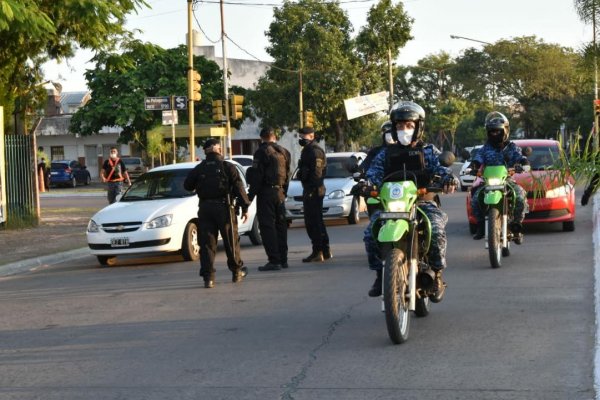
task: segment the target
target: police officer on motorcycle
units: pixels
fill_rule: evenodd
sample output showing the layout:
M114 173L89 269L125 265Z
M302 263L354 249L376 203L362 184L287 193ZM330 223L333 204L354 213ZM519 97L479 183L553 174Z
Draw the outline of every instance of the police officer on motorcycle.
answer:
M298 142L303 147L298 165L299 172L299 176L303 189L303 205L305 226L312 245L312 251L310 255L302 259L303 262L320 262L332 258L332 255L329 244L329 239L325 224L323 220L323 203L325 192L324 180L326 168L326 157L323 149L319 146L315 140L315 133L313 127L305 127L300 130L299 134L300 138Z
M502 113L494 111L487 115L485 121L485 127L487 135L487 141L474 157L470 165L471 171L478 171L483 165L492 166L505 165L510 167L517 166L519 170L521 166L529 166L529 161L522 153L521 148L509 139L510 128L508 119ZM527 211L526 191L510 178L506 183L515 192L515 207L513 211L513 220L510 225L510 229L517 237L515 243L522 244L522 222ZM479 195L484 185L472 189L471 205L472 211L477 220L477 229L473 239L480 240L485 236L485 214L479 203Z
M290 163L291 157L289 151L276 143L276 137L273 128L267 127L261 130L260 135L262 143L254 154L252 167L248 168L247 175L250 184L249 197L251 201L257 196L257 216L262 240L268 259L266 264L258 268L261 271L277 270L288 267L287 256L288 252L287 239L287 223L285 215L285 202L290 176Z
M385 177L397 171L408 170L414 173L419 188L431 186L435 176L445 193L453 192L457 184L457 180L452 174L451 169L441 165L438 157L441 153L434 145L423 143L425 112L422 107L413 102L407 101L395 104L390 113L390 119L392 126L391 136L394 141L388 145L376 156L366 174L371 183L378 187L382 185ZM428 258L435 275L434 289L436 298L442 298L445 287L442 277L442 272L446 266L446 248L447 242L445 229L448 219L446 213L440 209L434 192L420 196L418 206L428 217L431 222L431 246L428 254ZM372 297L379 297L382 292L382 256L372 233L373 224L379 218L380 210L371 216L371 221L364 233L364 241L369 263L369 268L376 271L376 279L368 293Z
M233 211L233 199L236 198L238 206L241 208L243 221L247 221L250 202L247 196L244 185L235 166L222 159L220 141L211 138L207 140L203 146L206 154L206 159L191 170L184 182L184 188L189 191L195 190L199 198L198 223L198 239L200 247L200 275L204 280L204 288L210 288L214 287L215 274L214 261L217 248L217 241L220 232L226 253L228 267L232 273L232 282L236 283L242 281L248 272L240 256L240 250L237 226L237 217Z

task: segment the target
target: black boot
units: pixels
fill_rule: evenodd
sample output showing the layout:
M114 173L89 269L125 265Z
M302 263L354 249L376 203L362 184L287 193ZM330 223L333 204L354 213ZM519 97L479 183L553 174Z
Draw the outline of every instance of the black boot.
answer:
M477 224L477 228L476 232L473 237L474 240L479 240L485 237L485 221L481 222L478 222Z
M382 270L378 270L377 272L376 270L376 279L368 293L369 297L378 297L382 295Z
M323 250L323 256L324 260L327 260L332 258L333 256L330 249L328 248Z
M324 260L323 252L321 251L314 251L307 257L302 259L303 262L323 262Z
M435 271L434 289L432 294L429 296L430 300L434 303L439 303L443 298L445 291L446 284L443 280L442 273L443 270Z

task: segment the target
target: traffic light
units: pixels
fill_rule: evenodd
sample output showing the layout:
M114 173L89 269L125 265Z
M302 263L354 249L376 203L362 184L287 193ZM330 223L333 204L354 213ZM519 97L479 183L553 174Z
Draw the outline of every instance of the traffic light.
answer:
M238 95L231 95L230 100L230 116L232 120L239 120L243 119L243 108L244 96Z
M304 126L307 127L313 127L314 125L314 113L311 111L305 111L304 114Z
M213 114L212 118L214 122L220 123L224 121L225 120L224 109L224 104L223 100L215 100L212 102Z
M191 76L191 100L196 101L200 101L201 99L201 77L200 73L194 70L190 70Z
M595 101L594 99L594 114L596 115L600 115L600 100L596 99Z

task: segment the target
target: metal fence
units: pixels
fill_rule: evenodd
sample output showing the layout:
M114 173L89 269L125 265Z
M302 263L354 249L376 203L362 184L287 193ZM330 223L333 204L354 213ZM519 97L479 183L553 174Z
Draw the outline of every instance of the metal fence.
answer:
M35 162L32 156L34 154L34 139L33 135L5 135L4 139L5 149L5 175L7 215L6 222L7 227L19 227L34 226L38 224L35 185Z

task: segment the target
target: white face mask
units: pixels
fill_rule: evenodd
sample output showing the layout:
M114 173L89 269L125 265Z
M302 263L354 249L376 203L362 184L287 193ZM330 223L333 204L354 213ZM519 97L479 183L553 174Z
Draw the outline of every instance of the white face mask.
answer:
M400 143L405 146L409 145L411 143L414 131L414 129L409 129L407 130L397 130L397 136Z
M384 136L385 142L388 144L392 144L396 143L396 142L393 137L391 132L386 132Z

